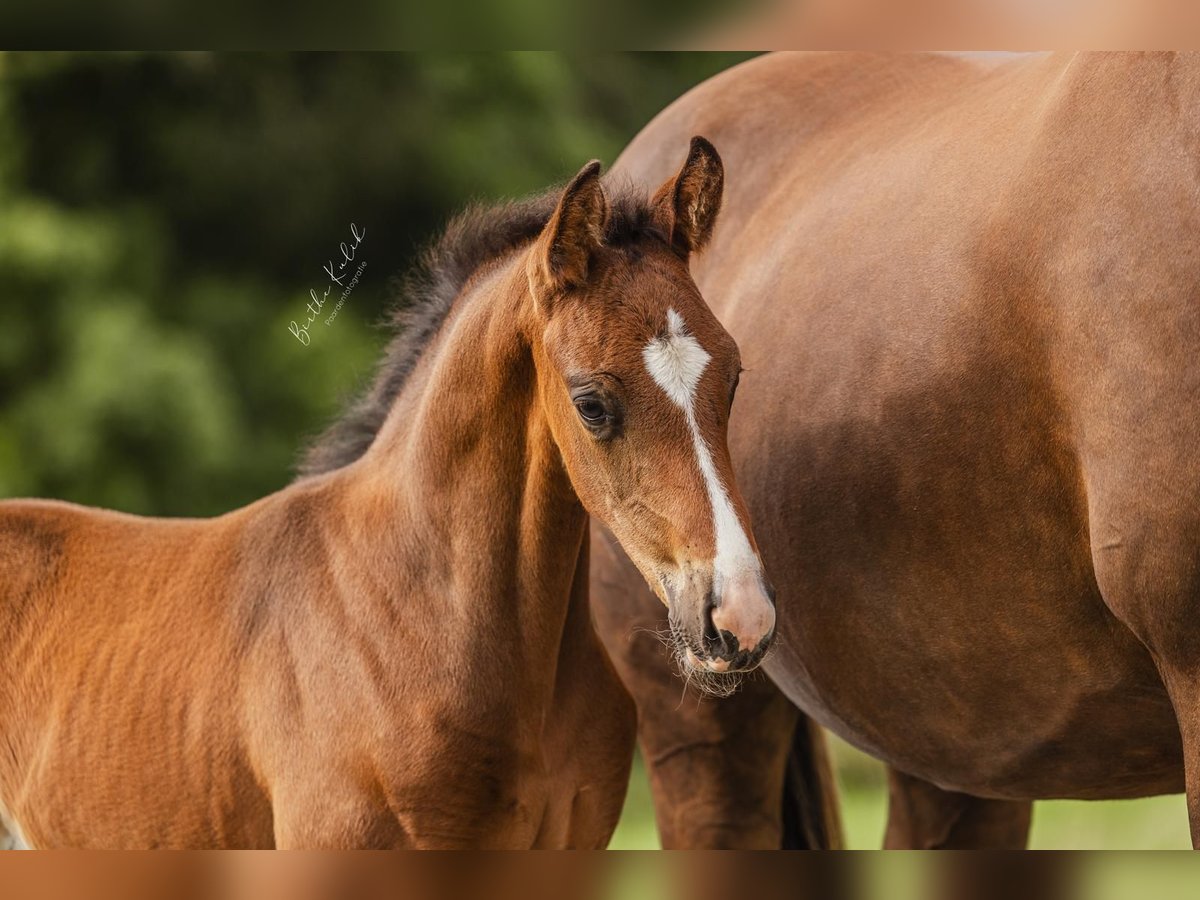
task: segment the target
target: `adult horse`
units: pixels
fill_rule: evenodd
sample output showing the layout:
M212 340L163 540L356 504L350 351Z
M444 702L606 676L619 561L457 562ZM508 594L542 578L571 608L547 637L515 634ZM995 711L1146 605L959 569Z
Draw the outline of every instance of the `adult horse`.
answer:
M730 429L731 452L779 598L779 640L764 669L781 692L810 716L892 767L888 846L1025 845L1034 798L1129 798L1187 789L1194 842L1200 839L1200 313L1200 60L1194 55L1080 55L967 59L936 55L789 55L760 58L705 83L666 110L634 140L616 167L635 183L659 177L677 137L698 128L719 141L731 175L720 226L695 278L747 355L742 401ZM693 711L642 637L628 638L630 616L654 626L654 604L635 590L603 535L595 537L593 604L619 670L636 697L665 840L674 844L780 843L787 758L802 775L798 823L819 832L824 771L806 729L769 685L750 683L746 696Z
M616 824L632 757L633 710L590 626L587 604L587 513L606 524L672 607L679 635L696 666L725 672L755 666L771 635L774 611L731 472L724 435L740 356L689 278L688 256L706 243L721 199L723 168L712 146L696 138L684 165L653 197L605 196L596 162L584 168L563 192L460 217L437 245L368 395L314 448L300 481L250 506L212 520L152 520L54 502L12 501L0 504L0 810L9 838L38 846L107 847L451 847L604 846Z

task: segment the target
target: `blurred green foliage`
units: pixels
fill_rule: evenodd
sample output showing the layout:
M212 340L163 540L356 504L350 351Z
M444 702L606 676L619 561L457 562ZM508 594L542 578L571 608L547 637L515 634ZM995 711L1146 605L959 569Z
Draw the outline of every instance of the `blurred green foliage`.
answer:
M384 335L374 328L389 300L388 282L453 213L469 200L521 195L566 179L591 157L611 162L642 125L683 91L743 57L729 54L38 54L10 53L0 56L0 497L47 496L146 514L210 516L246 503L287 483L298 449L369 376ZM289 334L288 322L303 319L310 289L325 290L323 266L349 237L351 221L367 231L359 256L369 267L332 325L319 318L307 348Z

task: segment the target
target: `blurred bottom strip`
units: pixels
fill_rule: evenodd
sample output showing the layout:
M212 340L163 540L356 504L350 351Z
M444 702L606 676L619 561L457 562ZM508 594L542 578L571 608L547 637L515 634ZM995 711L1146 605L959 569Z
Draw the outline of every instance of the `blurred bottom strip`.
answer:
M393 900L738 900L1052 900L1116 900L1129 897L1191 898L1200 868L1192 856L1179 854L942 852L938 853L609 853L517 854L462 852L415 854L307 852L152 853L87 853L57 852L0 854L0 893L8 900Z

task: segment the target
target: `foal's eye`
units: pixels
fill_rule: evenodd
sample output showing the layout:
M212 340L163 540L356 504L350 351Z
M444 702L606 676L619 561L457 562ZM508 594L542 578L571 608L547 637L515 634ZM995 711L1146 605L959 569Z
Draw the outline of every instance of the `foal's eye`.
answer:
M601 401L594 397L585 397L575 400L575 406L580 416L590 425L597 425L603 423L607 415L605 407Z

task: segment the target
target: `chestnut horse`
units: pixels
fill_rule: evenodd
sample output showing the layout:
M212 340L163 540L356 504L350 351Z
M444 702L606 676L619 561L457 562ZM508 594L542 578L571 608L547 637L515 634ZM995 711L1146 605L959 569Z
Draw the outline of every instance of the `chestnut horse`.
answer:
M755 666L771 636L774 610L730 465L725 436L739 351L704 303L689 274L688 256L706 243L722 198L723 168L712 146L696 138L684 165L653 198L605 195L597 162L585 167L562 193L467 215L449 226L367 396L310 453L303 478L274 495L213 520L153 520L42 500L0 503L0 811L10 840L40 847L603 847L619 815L632 754L635 712L591 628L587 604L587 513L609 527L675 613L679 638L699 668L729 671Z
M1084 54L976 59L929 55L785 55L760 58L712 79L668 108L634 140L616 167L637 184L661 176L673 143L695 128L719 141L730 175L721 224L694 275L717 314L746 351L743 399L731 424L730 447L765 560L780 593L777 648L764 666L775 686L751 681L745 694L720 703L679 703L679 688L631 619L653 627L659 615L601 535L594 536L593 604L617 667L637 700L664 841L672 845L780 845L786 820L820 836L829 786L808 729L785 700L892 767L888 846L1024 846L1035 798L1136 798L1187 789L1194 842L1200 835L1200 56ZM780 802L789 783L802 808Z

